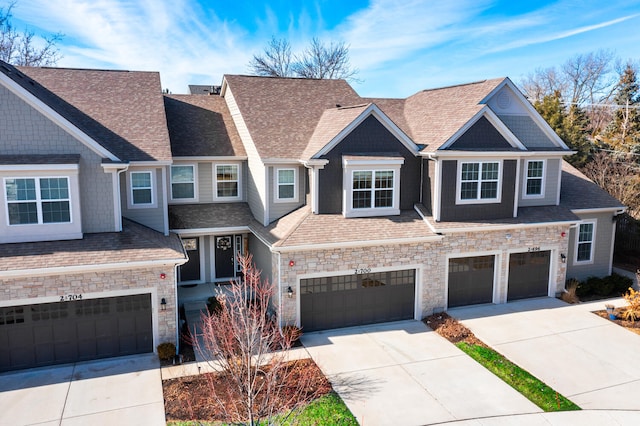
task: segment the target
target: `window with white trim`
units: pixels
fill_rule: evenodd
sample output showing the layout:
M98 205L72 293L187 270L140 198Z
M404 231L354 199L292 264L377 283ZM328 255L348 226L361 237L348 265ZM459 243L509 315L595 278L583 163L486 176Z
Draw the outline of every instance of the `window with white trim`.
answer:
M154 206L154 200L153 171L132 171L129 173L130 181L130 204L133 206Z
M576 263L585 262L592 262L593 260L595 239L595 232L596 224L594 220L589 222L584 222L580 223L576 231L576 254L575 261Z
M175 165L171 167L171 198L174 200L193 200L196 198L195 179L195 165Z
M22 178L8 178L4 180L9 225L47 224L52 223L71 223L71 216L69 182L68 177L47 177L37 178L26 177Z
M296 169L292 168L280 168L276 170L276 201L285 201L292 202L297 201L297 188Z
M240 198L240 167L236 164L216 164L214 174L214 198L218 199L227 200L237 199Z
M357 170L352 172L352 209L364 209L387 208L393 207L394 193L394 170Z
M544 196L544 160L527 160L526 165L525 188L524 195L529 197Z
M500 202L500 187L501 169L499 161L486 161L484 162L461 162L459 167L458 178L458 203L489 202Z

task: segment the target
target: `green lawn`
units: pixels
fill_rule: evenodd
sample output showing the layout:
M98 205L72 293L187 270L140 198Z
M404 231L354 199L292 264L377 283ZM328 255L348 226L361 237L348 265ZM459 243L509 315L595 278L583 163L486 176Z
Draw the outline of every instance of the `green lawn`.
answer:
M465 342L461 342L456 344L460 349L526 397L535 404L546 412L555 411L581 410L578 406L563 396L558 393L526 371L511 362L494 350L477 345L471 345Z
M346 426L359 426L356 420L339 396L334 391L316 400L307 405L301 412L296 415L293 419L282 422L276 421L275 424L279 424L291 426L335 425ZM185 421L168 421L167 426L219 426L224 424L219 422Z

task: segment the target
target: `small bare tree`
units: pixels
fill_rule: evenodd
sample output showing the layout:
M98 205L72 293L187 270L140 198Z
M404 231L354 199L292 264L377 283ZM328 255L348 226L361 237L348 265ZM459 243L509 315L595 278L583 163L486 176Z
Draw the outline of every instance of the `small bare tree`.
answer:
M592 161L586 165L583 171L587 176L602 188L629 208L629 214L637 218L640 213L640 179L639 166L632 161L621 158L617 158L604 152L599 152L594 156Z
M231 283L225 296L219 297L220 304L219 309L209 315L203 315L202 342L195 345L197 349L210 360L211 367L226 379L226 389L216 389L213 379L209 379L211 394L229 422L246 422L250 425L257 425L266 420L269 425L282 407L287 407L290 415L301 405L318 396L313 374L289 360L289 351L293 341L300 337L293 333L283 333L279 327L271 306L274 286L260 278L260 273L252 263L251 256L239 258L245 281L236 280Z
M14 28L11 21L12 17L12 10L17 2L11 2L7 8L0 8L0 60L16 65L25 66L44 66L53 65L57 63L61 56L56 44L62 39L62 34L59 33L49 37L44 37L39 44L34 32L27 30L20 32Z
M262 55L254 55L249 64L250 70L255 74L260 76L283 77L288 77L293 75L291 66L292 58L291 46L286 39L278 39L273 37L264 51Z

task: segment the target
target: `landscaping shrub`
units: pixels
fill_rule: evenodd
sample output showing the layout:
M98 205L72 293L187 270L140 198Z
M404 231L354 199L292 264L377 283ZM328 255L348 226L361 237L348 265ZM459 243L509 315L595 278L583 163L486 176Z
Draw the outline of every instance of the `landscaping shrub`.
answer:
M294 325L287 325L283 327L282 328L282 332L285 337L286 340L292 342L292 343L298 341L301 336L302 336L302 332L301 328Z
M207 299L207 308L209 313L212 314L218 314L220 311L222 307L220 300L217 297L213 296Z
M613 273L612 275L601 278L597 277L589 277L587 280L580 282L576 290L576 295L581 299L588 298L593 296L608 297L620 296L633 284L632 280L628 277ZM574 279L570 279L568 283L574 281Z
M631 287L629 287L628 292L623 295L624 298L628 304L628 305L625 309L621 314L622 318L628 321L635 321L640 319L640 292L636 291Z
M169 342L165 342L157 346L157 351L159 359L165 361L171 361L175 357L176 353L176 348L174 344Z
M633 281L631 278L615 273L614 273L609 277L606 278L609 279L613 282L613 292L617 295L623 295L627 290L627 289L633 285Z
M571 304L578 303L579 299L576 293L579 285L579 281L575 279L568 280L564 291L561 295L561 300Z

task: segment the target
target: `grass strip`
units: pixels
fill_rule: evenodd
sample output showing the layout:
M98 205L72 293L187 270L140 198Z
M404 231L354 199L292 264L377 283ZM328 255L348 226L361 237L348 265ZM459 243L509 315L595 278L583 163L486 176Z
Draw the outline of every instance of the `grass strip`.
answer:
M458 342L456 346L501 379L523 395L546 412L580 410L580 407L575 404L526 371L516 365L492 349L477 345L464 342Z

